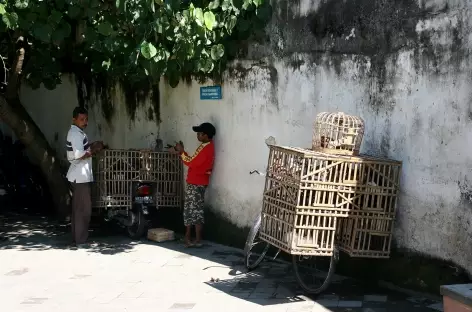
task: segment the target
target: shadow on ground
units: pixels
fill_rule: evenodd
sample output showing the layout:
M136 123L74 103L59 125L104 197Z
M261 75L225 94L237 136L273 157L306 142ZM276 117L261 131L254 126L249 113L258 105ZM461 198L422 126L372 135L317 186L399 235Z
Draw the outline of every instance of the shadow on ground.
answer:
M0 234L0 250L13 249L22 251L60 249L72 249L71 242L70 225L65 223L61 223L46 217L34 217L22 215L14 215L10 214L5 217L3 230ZM138 242L134 242L119 234L122 230L119 227L112 224L94 222L91 227L90 234L90 238L93 243L90 247L88 251L106 254L115 254L131 250Z
M385 311L405 311L433 311L425 307L435 303L420 297L412 300L401 294L384 289L372 284L364 284L358 281L340 276L335 276L331 286L320 296L304 295L294 276L291 264L283 261L265 261L255 270L248 273L243 264L243 251L207 242L202 248L186 248L177 240L172 242L156 243L144 239L140 241L133 241L125 236L122 229L115 225L96 221L92 224L90 238L94 242L87 252L113 256L122 253L130 253L139 245L151 245L159 248L175 251L175 257L163 266L182 266L182 270L195 258L203 259L209 263L202 270L208 272L208 279L205 283L215 292L225 294L264 306L271 305L298 302L308 302L317 301L325 307L325 311L357 311L357 307L368 308L369 304L362 303L367 295L379 295L385 302L374 302L372 307L379 307ZM0 250L38 251L54 249L72 249L69 245L71 238L68 225L43 217L34 217L14 215L10 215L5 218L4 232L0 232ZM352 304L345 310L338 310L340 304ZM390 302L396 302L393 307L383 309Z

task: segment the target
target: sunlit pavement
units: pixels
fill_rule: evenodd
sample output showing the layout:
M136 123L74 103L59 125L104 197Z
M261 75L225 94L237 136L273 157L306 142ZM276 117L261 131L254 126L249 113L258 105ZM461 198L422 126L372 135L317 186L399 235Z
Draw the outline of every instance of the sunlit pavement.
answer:
M5 312L38 311L88 312L99 311L154 311L239 311L282 311L286 312L325 311L403 312L414 311L442 311L440 302L417 297L413 298L376 287L367 288L353 280L336 276L332 286L321 296L304 296L299 289L291 271L291 265L283 262L264 262L259 269L247 274L242 265L242 251L212 243L206 243L203 248L184 248L178 241L158 244L146 241L133 242L115 233L97 234L93 236L95 243L88 249L73 250L67 247L69 235L64 233L64 229L45 220L31 220L27 221L7 220L7 232L0 235L5 238L0 243L0 311Z

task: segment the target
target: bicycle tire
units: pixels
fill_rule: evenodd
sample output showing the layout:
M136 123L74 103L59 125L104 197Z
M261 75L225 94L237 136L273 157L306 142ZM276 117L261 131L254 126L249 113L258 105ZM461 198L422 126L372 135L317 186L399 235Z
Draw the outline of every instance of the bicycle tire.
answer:
M333 277L336 269L336 265L339 257L339 253L337 249L334 249L332 257L331 255L330 263L326 278L323 281L320 286L316 287L311 287L306 284L303 280L300 274L298 266L297 259L300 255L292 255L292 263L296 279L302 289L306 292L310 294L319 294L328 288L329 284L330 284ZM318 258L321 256L314 256L314 258Z
M254 246L254 242L259 232L261 224L261 218L260 214L250 231L247 238L244 251L245 257L245 265L248 270L252 270L256 269L263 260L270 246L270 244L266 242L262 242L266 245L265 246L262 252L256 260L252 263L250 262L251 250Z

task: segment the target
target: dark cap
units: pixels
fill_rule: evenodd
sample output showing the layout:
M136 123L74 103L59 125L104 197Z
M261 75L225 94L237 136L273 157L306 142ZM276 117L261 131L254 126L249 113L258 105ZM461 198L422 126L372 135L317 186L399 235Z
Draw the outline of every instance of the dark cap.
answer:
M211 138L216 134L216 130L214 126L210 123L206 123L208 122L204 123L200 124L202 125L192 127L193 131L196 132L201 132L207 135Z

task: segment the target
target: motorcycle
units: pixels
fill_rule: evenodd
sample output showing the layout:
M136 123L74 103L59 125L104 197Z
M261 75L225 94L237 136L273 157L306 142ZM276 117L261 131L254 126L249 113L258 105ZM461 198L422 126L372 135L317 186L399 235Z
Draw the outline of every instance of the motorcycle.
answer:
M157 205L157 183L148 181L137 181L132 183L132 187L133 193L132 198L131 221L127 228L128 235L132 238L135 239L142 237L148 230L150 222L157 211L159 207Z

